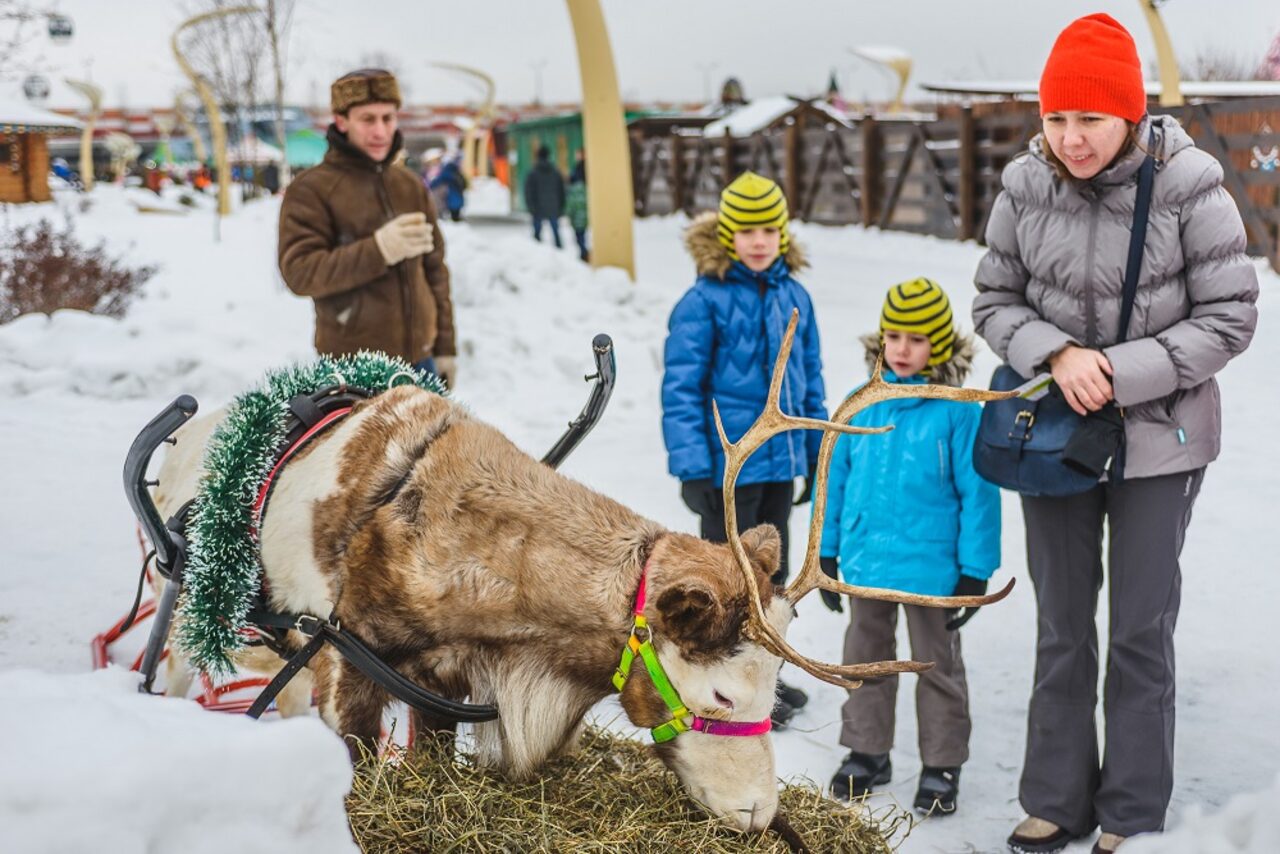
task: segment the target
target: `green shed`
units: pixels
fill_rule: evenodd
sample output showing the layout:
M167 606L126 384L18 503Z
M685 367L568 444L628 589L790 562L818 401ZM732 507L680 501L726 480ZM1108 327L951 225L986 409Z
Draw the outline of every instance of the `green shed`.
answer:
M556 116L548 116L516 122L507 126L507 145L508 155L511 159L512 193L515 210L525 211L522 186L524 179L536 161L536 152L543 144L550 149L552 161L567 179L575 161L575 153L584 147L582 116L580 111ZM626 111L625 116L626 121L650 114L646 111Z

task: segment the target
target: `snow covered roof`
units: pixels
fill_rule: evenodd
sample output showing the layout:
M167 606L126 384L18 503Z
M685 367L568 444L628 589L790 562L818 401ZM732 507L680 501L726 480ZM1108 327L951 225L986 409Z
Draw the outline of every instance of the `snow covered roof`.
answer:
M735 137L747 137L764 129L806 102L788 96L780 95L756 99L704 127L701 132L706 136L723 136L726 132ZM808 104L837 122L848 124L848 119L844 112L825 101L813 101Z
M34 106L19 97L0 95L0 132L31 132L42 133L74 131L83 129L83 123L77 119Z
M1183 81L1180 86L1183 96L1201 98L1232 98L1280 96L1280 81ZM1038 97L1038 80L997 80L993 81L959 81L932 83L925 82L918 85L925 90L938 93L1019 96ZM1145 81L1145 88L1149 96L1157 96L1163 91L1159 81Z

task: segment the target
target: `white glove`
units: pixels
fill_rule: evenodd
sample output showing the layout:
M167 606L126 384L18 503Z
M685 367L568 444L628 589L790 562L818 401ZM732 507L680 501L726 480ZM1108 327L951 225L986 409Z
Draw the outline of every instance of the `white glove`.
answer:
M433 229L422 212L413 212L397 216L374 232L374 239L387 265L392 266L406 259L416 257L430 252L434 249Z
M435 356L434 361L436 368L436 375L443 381L450 390L454 390L456 374L456 357L452 356Z

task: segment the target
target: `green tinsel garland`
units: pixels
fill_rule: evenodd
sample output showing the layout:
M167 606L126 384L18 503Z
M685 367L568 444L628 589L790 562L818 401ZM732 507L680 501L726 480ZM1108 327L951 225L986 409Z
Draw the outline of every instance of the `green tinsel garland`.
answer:
M402 360L382 354L363 351L353 356L321 357L314 363L291 366L269 373L259 386L238 397L213 433L205 454L202 478L187 525L188 553L179 610L182 617L176 641L194 665L211 674L230 674L234 669L230 656L243 646L247 614L257 589L262 569L258 545L251 536L252 505L284 439L289 400L300 394L308 394L341 381L375 394L386 390L393 380L402 385L407 374L417 386L441 395L446 389L434 375L415 370Z

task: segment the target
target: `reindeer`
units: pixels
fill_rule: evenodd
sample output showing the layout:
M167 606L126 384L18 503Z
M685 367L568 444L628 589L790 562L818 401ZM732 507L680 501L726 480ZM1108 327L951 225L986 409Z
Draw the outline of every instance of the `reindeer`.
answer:
M817 552L825 501L826 470L837 433L883 433L846 424L855 412L882 400L908 396L988 400L994 393L945 387L885 384L878 375L843 402L829 422L783 415L777 402L797 320L793 316L776 362L765 412L739 441L730 443L715 412L725 456L727 546L672 532L532 459L497 431L446 398L411 387L396 388L358 405L351 415L307 446L282 472L260 531L261 555L271 605L282 611L333 615L401 673L442 696L498 705L499 719L474 725L478 760L516 779L529 777L551 756L575 749L587 711L618 685L624 710L634 725L654 729L657 753L696 802L737 830L761 830L771 823L779 801L768 725L777 673L784 659L830 683L853 689L865 678L927 669L928 663L893 661L841 666L812 660L794 651L783 638L800 598L816 587L879 600L943 607L979 606L1002 599L1010 588L983 597L931 597L841 584L819 573ZM772 435L789 429L824 429L813 521L803 569L785 592L769 582L780 558L780 534L769 524L738 532L733 495L736 478L747 457ZM353 754L375 745L388 695L338 655L327 651L312 661L322 719L349 741ZM164 513L195 493L200 448L211 427L194 421L177 434L182 453L170 455L160 473ZM413 711L417 731L450 731L455 724ZM638 655L653 678L629 673Z

